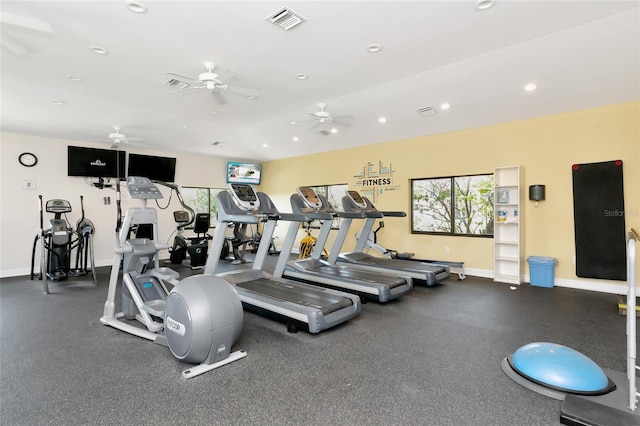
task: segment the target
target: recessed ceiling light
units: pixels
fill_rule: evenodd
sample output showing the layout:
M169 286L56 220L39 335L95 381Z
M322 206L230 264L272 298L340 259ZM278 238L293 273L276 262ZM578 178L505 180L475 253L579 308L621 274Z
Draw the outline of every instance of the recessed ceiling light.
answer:
M189 127L185 124L180 126L182 129L186 129Z
M377 53L381 51L382 50L382 46L380 44L376 43L375 43L367 46L367 51L371 53Z
M297 124L297 122L295 121L291 121L290 124L293 125Z
M297 142L299 141L299 138L297 136L293 136L295 137L292 137L292 141Z
M387 122L387 118L385 117L379 117L378 122L381 123L385 123Z
M495 4L493 0L477 0L475 6L476 10L483 11L488 9L494 6L494 4Z
M54 105L58 106L62 106L66 104L65 103L63 100L53 100L51 101Z
M336 128L332 128L330 131L331 133L336 134L338 131L338 129Z
M309 76L307 74L301 73L296 74L296 76L297 80L304 80L308 79Z
M137 13L142 14L146 13L148 10L148 8L139 2L131 0L126 0L125 3L126 7L133 12Z
M268 148L268 144L264 143L262 145L263 148Z
M94 46L96 45L88 47L95 53L101 55L106 55L110 52L105 48L100 46Z
M247 95L247 97L246 95L247 99L251 100L255 100L257 97L254 95Z
M537 89L537 85L534 83L529 83L525 85L524 88L525 91L530 92L534 91Z
M450 109L450 104L448 103L442 103L440 106L440 107L442 110L446 110Z
M73 75L67 75L66 77L71 80L74 81L81 81L82 79L81 77Z

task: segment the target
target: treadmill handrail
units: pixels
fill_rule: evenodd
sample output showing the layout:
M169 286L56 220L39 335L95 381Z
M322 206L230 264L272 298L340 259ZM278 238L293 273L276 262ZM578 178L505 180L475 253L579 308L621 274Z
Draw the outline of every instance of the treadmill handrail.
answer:
M402 211L381 211L382 215L386 217L405 217L407 216L406 212Z
M311 216L307 214L285 213L280 213L277 215L269 215L268 220L276 220L294 222L307 222L311 221Z
M337 217L342 218L359 219L363 219L370 216L363 212L337 212L336 215Z
M336 215L331 213L319 212L309 211L307 212L303 212L303 214L314 220L333 220L333 219Z

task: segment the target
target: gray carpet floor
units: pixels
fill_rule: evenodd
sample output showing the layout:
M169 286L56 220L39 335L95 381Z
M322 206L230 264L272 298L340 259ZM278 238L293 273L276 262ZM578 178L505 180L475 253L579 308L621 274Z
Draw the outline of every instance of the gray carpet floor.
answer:
M233 349L245 349L248 357L187 381L179 373L189 366L175 359L166 348L100 324L108 283L109 268L99 268L99 287L93 287L89 277L49 284L52 294L43 295L41 282L21 277L0 280L1 347L0 424L5 425L337 425L558 425L561 402L539 395L513 382L501 371L500 361L526 342L549 341L567 345L589 356L602 367L622 371L626 368L625 317L618 314L616 295L562 288L516 287L470 276L465 282L452 279L434 287L418 287L402 298L387 304L365 303L359 316L342 325L315 335L306 332L288 333L284 324L245 311L243 333ZM179 267L182 277L193 272Z

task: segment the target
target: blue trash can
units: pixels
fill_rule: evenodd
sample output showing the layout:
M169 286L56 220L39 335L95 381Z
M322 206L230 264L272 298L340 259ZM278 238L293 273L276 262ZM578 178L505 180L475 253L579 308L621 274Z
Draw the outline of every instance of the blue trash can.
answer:
M557 264L557 260L553 257L535 256L530 256L526 259L528 263L530 271L530 284L534 286L545 287L550 288L554 287L554 279L555 265Z

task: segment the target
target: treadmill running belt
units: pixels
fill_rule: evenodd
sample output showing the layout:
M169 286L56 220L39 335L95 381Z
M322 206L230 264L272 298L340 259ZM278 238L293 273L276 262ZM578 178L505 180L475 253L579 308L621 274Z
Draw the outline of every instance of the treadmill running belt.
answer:
M403 278L395 277L389 275L368 273L364 271L355 269L339 268L327 265L319 264L311 265L299 264L302 271L319 275L340 279L342 279L386 285L390 288L395 288L400 286L407 285L407 281Z
M425 264L417 262L400 259L377 258L370 256L357 259L357 262L360 262L375 265L379 265L384 267L401 269L439 273L445 270L443 266Z
M326 315L352 305L351 299L344 297L332 294L321 289L312 289L306 286L295 284L274 281L264 278L235 284L237 287L284 301L290 302L305 306L316 308Z

